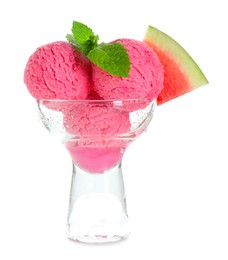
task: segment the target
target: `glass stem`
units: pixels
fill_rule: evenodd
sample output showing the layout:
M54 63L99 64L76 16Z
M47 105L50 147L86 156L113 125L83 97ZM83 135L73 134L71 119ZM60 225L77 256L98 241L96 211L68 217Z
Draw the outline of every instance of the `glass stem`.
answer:
M71 239L86 242L110 242L119 240L128 236L129 232L125 193L121 167L121 163L111 169L100 174L96 173L89 173L81 169L73 163L73 168L69 207L67 226L67 236Z

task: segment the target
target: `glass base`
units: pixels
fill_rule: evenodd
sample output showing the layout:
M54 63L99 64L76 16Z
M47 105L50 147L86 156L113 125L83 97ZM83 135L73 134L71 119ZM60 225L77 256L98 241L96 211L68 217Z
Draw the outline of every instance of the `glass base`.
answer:
M75 240L94 243L98 242L111 242L120 240L127 237L129 234L129 228L124 187L121 168L121 163L109 170L99 174L88 173L73 164L73 172L71 190L70 201L67 225L67 234L68 238Z

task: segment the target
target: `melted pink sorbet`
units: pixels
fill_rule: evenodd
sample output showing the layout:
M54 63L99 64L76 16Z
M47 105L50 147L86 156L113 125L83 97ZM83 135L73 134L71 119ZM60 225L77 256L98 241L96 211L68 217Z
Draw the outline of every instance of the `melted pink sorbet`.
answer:
M85 147L74 145L67 145L67 148L75 164L81 168L82 169L90 173L103 173L117 165L121 160L126 147Z

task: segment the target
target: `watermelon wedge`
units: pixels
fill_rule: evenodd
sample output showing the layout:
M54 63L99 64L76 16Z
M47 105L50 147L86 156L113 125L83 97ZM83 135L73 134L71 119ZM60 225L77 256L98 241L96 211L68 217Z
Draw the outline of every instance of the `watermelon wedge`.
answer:
M208 84L208 80L207 79L199 67L196 63L183 47L179 44L172 38L170 36L151 26L148 26L146 33L144 37L143 42L145 43L155 51L160 59L164 67L164 87L163 89L157 98L157 104L160 105L175 98L191 91L201 86Z

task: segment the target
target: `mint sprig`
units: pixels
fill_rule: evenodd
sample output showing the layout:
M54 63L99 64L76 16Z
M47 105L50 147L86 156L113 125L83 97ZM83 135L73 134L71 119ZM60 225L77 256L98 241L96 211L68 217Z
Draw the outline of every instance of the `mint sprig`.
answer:
M115 76L128 77L130 69L130 62L128 54L124 46L117 42L113 43L102 43L98 44L99 36L95 35L93 31L87 26L83 24L73 20L72 30L71 28L72 34L68 34L66 37L69 43L74 46L77 50L81 52L91 60L95 64L102 69Z

